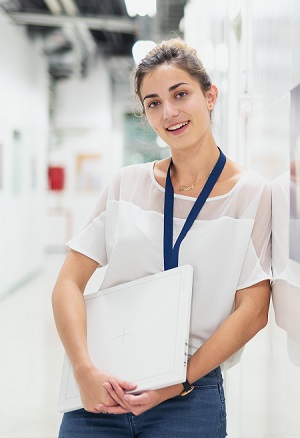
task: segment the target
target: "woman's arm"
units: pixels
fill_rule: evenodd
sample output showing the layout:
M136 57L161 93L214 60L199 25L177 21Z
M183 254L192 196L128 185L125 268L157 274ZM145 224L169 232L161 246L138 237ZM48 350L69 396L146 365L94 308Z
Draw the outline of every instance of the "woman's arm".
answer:
M71 250L68 254L59 274L53 292L52 301L54 316L58 332L67 354L74 368L74 372L78 368L90 365L90 360L87 349L86 340L86 318L83 294L88 281L98 266L96 262L77 252Z
M223 323L207 341L200 347L190 359L188 363L187 376L188 381L192 383L204 376L218 366L241 348L263 328L267 325L270 296L270 284L267 280L258 283L250 287L237 291L235 299L235 310ZM174 385L166 388L153 391L146 391L137 396L133 395L125 395L116 381L112 380L104 385L114 399L137 415L168 399L180 394L183 389L183 384ZM114 408L112 407L107 410L114 413Z
M67 256L60 272L56 283L53 292L52 300L54 316L58 332L67 354L72 364L75 377L80 388L80 393L84 408L89 411L94 412L100 412L98 405L101 403L108 406L115 406L116 402L110 396L103 386L103 383L109 379L113 378L113 376L102 372L95 367L90 358L87 347L86 338L86 315L83 294L88 281L98 266L97 262L75 251L71 250ZM119 384L126 390L134 389L136 386L118 379Z
M196 352L190 359L188 365L187 378L190 382L194 382L214 369L240 349L262 329L266 326L268 319L268 314L270 298L270 284L267 279L254 285L236 292L235 303L235 310L216 331Z

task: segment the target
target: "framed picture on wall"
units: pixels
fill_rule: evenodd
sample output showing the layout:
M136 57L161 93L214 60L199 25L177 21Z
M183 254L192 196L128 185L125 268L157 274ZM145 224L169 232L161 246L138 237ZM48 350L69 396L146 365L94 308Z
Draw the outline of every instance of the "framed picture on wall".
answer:
M101 189L103 180L102 163L101 154L78 154L76 158L76 190L83 191L97 191Z
M299 123L300 107L300 84L291 90L290 131L290 187L290 230L289 237L290 245L289 243L290 252L289 257L294 260L300 263L300 127Z

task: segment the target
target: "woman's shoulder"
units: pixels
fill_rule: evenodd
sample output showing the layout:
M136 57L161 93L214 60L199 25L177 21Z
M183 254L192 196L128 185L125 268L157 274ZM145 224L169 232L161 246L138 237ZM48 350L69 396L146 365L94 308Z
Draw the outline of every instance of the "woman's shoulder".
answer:
M272 194L271 193L271 189L272 185L270 181L262 175L255 171L251 169L247 170L244 177L241 182L242 182L241 186L246 190L251 190L254 192L264 192Z
M231 160L228 160L228 170L224 177L225 181L230 181L234 187L237 183L242 188L252 189L255 190L259 188L263 188L270 189L272 184L263 176L255 171L251 169L247 169L247 168Z
M220 194L224 193L228 193L237 186L240 181L247 173L247 169L246 169L237 163L228 158L226 160L226 164L219 179L216 184L215 188L215 192L220 192Z

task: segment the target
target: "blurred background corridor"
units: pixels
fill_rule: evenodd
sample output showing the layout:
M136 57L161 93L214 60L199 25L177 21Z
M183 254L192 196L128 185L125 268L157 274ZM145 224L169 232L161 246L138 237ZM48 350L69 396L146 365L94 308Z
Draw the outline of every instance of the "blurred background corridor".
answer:
M139 107L133 97L130 81L131 69L154 44L176 35L195 48L219 89L219 101L213 117L214 133L218 143L229 157L262 175L273 184L273 292L268 326L247 345L240 364L224 374L228 414L228 437L233 438L300 438L299 392L300 386L300 58L300 2L292 0L95 0L0 0L0 395L0 438L57 438L61 415L56 411L64 352L54 326L51 304L51 291L66 253L65 242L82 227L92 210L102 188L116 170L122 166L168 157L169 150L141 120ZM97 290L101 280L101 272L97 272L88 285L88 291Z

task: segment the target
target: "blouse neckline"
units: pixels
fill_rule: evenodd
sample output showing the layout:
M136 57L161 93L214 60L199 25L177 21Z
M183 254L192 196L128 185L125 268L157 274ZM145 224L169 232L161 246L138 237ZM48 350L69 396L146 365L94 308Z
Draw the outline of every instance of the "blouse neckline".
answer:
M241 183L242 180L248 175L250 171L246 169L246 171L232 188L231 190L226 193L225 194L216 196L208 197L206 202L214 201L217 200L229 197L232 193L233 194ZM151 180L155 187L159 189L161 192L165 193L165 188L160 185L155 178L154 173L154 167L157 160L156 160L149 163L149 168L150 176ZM194 201L198 198L186 195L174 194L174 197L178 199L190 200Z

